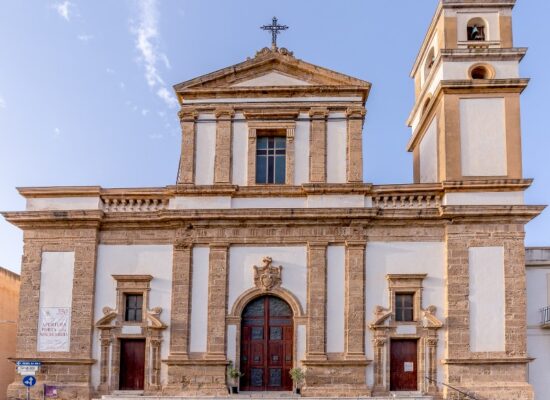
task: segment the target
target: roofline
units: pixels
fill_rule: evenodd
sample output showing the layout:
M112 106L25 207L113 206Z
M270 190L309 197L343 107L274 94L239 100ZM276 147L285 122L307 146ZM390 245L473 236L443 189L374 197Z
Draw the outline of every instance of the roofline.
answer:
M20 275L8 269L1 266L0 267L0 274L4 274L10 276L10 277L19 281L20 281Z

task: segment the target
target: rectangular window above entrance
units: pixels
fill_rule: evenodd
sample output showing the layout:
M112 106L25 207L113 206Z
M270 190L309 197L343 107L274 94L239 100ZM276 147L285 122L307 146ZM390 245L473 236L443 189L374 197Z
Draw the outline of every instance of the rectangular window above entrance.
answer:
M395 309L396 321L414 321L414 294L408 293L396 293L395 298Z
M125 321L140 322L142 321L143 297L142 295L132 294L126 294L125 305Z
M286 179L286 137L270 136L262 136L257 138L256 155L256 184L284 184Z

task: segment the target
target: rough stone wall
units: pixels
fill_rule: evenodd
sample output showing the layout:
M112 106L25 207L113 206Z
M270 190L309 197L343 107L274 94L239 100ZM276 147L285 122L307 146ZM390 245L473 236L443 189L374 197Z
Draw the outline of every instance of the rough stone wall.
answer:
M20 279L19 275L0 267L0 400L5 400L8 386L16 377L14 364L6 358L15 356L16 346L17 321L18 315Z

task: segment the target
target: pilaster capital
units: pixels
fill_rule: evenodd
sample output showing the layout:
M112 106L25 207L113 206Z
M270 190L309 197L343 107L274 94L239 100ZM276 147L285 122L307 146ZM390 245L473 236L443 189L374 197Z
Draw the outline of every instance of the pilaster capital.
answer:
M347 240L346 240L345 244L347 248L360 248L365 249L366 247L367 241L362 239L349 239Z
M210 243L209 247L211 251L226 251L229 249L230 245L229 243Z
M328 116L329 112L328 108L324 107L312 107L309 111L309 116L313 119L326 119Z
M362 119L366 116L366 111L365 107L348 107L346 111L346 115L348 118L357 119Z
M308 247L308 249L318 249L325 248L328 246L328 242L324 241L311 241L307 243Z
M191 109L181 108L179 112L178 113L179 119L180 117L180 122L195 122L198 117L199 114L197 110L193 109Z
M214 112L216 118L219 119L231 120L235 113L234 109L231 107L217 107Z

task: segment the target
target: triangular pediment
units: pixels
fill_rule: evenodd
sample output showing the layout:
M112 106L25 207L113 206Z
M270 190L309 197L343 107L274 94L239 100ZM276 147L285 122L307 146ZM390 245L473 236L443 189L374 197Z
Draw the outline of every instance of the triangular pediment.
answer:
M311 85L311 83L276 71L272 71L263 75L243 81L236 83L231 86L236 87L249 87L272 86L304 86Z
M360 90L370 90L370 83L359 79L308 63L294 57L292 53L285 49L281 48L272 49L264 48L256 54L255 58L250 58L243 62L175 85L174 89L179 93L206 89L231 89L238 90L263 87L300 87L305 89L323 86L342 87L354 87Z

